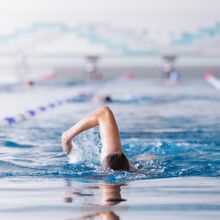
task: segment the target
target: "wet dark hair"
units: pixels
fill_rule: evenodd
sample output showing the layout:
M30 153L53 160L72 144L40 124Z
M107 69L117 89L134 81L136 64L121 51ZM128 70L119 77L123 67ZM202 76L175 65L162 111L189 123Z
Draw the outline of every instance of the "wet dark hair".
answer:
M112 100L110 96L105 96L104 99L105 102L112 102Z
M124 153L112 153L108 155L107 155L102 162L101 166L103 171L110 169L118 171L128 171L129 169L129 164L127 159Z

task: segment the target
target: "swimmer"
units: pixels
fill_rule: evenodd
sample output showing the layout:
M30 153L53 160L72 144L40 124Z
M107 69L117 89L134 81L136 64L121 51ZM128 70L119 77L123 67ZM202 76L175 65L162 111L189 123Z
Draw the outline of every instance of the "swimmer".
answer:
M110 169L114 170L127 171L134 171L136 170L132 165L123 152L120 136L117 124L114 116L112 112L109 107L102 107L92 112L82 119L72 127L63 133L61 138L62 146L63 150L68 154L72 151L73 146L72 145L72 139L77 135L86 130L99 125L99 130L101 138L102 145L101 156L101 167L103 171L109 170Z
M108 95L100 96L97 95L95 96L91 99L93 103L94 102L99 102L108 103L113 101L111 97L111 96Z

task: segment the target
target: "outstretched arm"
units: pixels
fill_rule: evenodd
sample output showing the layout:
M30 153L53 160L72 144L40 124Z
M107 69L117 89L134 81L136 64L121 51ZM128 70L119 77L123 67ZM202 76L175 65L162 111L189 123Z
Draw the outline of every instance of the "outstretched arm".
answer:
M100 134L103 147L102 150L106 154L114 152L122 152L120 137L116 121L112 112L108 107L103 107L99 108L82 119L72 127L66 131L62 134L62 146L65 152L70 153L72 149L72 146L71 141L75 136L84 131L91 128L96 126L99 125L100 130Z

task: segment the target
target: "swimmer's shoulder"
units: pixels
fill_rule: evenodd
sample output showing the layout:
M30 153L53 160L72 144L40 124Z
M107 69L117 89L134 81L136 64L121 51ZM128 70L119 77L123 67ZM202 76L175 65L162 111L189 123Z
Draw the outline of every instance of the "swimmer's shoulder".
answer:
M130 161L128 159L129 167L129 171L132 172L137 172L138 170L138 169L134 167Z
M133 166L129 160L129 171L132 172L140 172L141 174L143 166L140 164L143 160L144 161L156 160L158 158L154 155L150 154L141 154L143 155L139 155L136 159L135 166L134 165ZM137 168L136 166L137 164L138 166Z

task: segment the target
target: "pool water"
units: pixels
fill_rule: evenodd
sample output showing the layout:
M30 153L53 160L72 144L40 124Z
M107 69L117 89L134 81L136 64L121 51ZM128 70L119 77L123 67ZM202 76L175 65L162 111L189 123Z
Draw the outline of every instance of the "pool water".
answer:
M119 126L124 152L138 170L138 172L111 172L103 173L100 168L100 152L101 146L98 128L92 129L78 136L75 140L77 147L74 153L68 157L62 150L60 144L60 134L89 112L104 104L99 102L93 102L88 99L70 100L63 105L49 110L21 122L0 127L0 176L5 195L2 199L7 197L6 191L11 195L10 189L14 189L16 195L22 190L34 198L36 190L42 193L43 198L48 197L43 193L53 182L56 187L51 188L51 192L69 191L65 182L72 182L74 186L79 185L79 189L74 191L79 198L86 198L87 202L79 200L82 207L74 211L74 216L87 205L86 211L92 211L88 209L89 196L80 196L80 194L93 194L92 205L100 215L90 215L94 218L103 217L98 209L105 207L112 207L112 204L100 205L95 200L100 197L89 192L84 193L84 185L104 191L102 185L109 184L106 191L112 186L111 192L120 192L117 187L122 183L121 189L128 187L132 196L127 195L126 201L119 201L120 205L125 203L119 211L126 220L133 219L136 211L142 210L142 219L146 219L143 213L147 212L149 217L160 218L163 214L156 217L151 213L157 210L163 211L168 209L171 213L167 216L180 212L180 207L175 205L175 199L184 194L184 184L189 182L190 196L198 199L193 190L200 187L202 192L213 198L199 205L181 207L191 211L189 217L193 218L194 212L198 214L199 210L209 211L202 218L207 220L214 211L216 217L220 217L220 203L215 195L220 193L215 186L219 184L220 168L220 93L202 80L196 79L183 82L177 85L168 86L159 80L142 79L128 80L119 79L93 84L76 84L38 85L30 90L18 88L2 92L0 97L2 112L0 116L4 117L24 111L28 108L33 108L47 102L81 92L98 95L110 95L113 101L108 104L114 113ZM159 191L161 184L165 184L169 188L182 187L183 190L166 192L166 198L172 195L174 199L165 207L164 200L160 200L157 194L157 202L153 202L153 195L149 196L149 188L155 193L154 184ZM34 202L32 207L24 209L12 205L12 212L30 213L29 218L36 207ZM137 203L140 192L135 191L141 187L145 195L152 199L140 198ZM211 192L201 186L201 182L209 184L215 189ZM5 217L9 208L4 203L0 202ZM52 202L53 209L61 205L55 202L54 198L50 197L50 206ZM123 216L123 208L130 210L128 215ZM72 200L72 196L66 198L76 205L79 201ZM18 202L7 199L7 204L18 204ZM117 219L112 213L108 213L109 219ZM60 216L68 210L61 207ZM40 205L39 212L44 215L44 209ZM203 201L200 194L198 202ZM41 185L47 186L42 191ZM67 201L62 204L66 208ZM147 184L153 184L150 188ZM119 206L114 204L114 208Z

